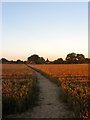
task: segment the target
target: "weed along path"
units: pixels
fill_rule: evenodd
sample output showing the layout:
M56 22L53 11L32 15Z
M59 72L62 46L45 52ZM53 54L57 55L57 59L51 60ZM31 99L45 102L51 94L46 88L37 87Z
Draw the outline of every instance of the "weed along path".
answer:
M38 105L34 106L32 110L30 109L27 111L23 113L15 115L9 115L9 117L26 118L73 118L73 114L72 111L70 111L67 104L62 102L62 99L61 101L59 96L60 94L60 90L58 86L46 78L38 72L35 71L36 74L39 82L39 89L40 87L39 96Z

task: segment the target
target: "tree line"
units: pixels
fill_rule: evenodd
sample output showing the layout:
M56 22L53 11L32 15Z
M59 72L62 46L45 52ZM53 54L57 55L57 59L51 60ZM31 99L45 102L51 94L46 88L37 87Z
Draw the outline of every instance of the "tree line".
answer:
M59 58L53 61L50 61L47 57L47 59L46 61L43 57L39 57L39 55L35 54L34 54L27 58L27 61L23 61L19 59L16 61L11 60L11 61L8 60L4 58L0 59L0 63L5 64L24 64L22 63L27 64L77 64L86 63L90 63L90 58L84 58L86 57L82 54L70 53L69 54L68 53L64 61L63 58Z
M59 58L53 61L49 61L47 57L47 59L46 61L43 57L39 57L39 56L35 54L29 57L28 56L27 63L34 64L75 64L86 63L90 63L90 58L84 58L86 57L82 54L70 53L66 56L65 60L62 59L64 58Z
M0 61L0 63L5 64L23 64L27 62L25 61L23 61L19 59L15 61L11 60L7 60L6 58L1 58Z

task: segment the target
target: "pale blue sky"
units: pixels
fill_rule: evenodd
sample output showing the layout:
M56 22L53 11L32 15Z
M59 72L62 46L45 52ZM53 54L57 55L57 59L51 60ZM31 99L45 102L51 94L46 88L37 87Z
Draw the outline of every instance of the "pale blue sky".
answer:
M51 60L61 57L64 59L68 53L72 52L81 53L85 55L87 58L88 54L88 3L82 2L68 3L70 2L64 3L36 3L27 3L23 2L19 3L11 3L7 2L9 3L2 3L2 11L3 31L3 40L2 44L3 48L3 56L0 56L0 57L4 57L8 59L13 59L15 60L19 58L23 60L26 60L28 56L32 55L33 54L37 54L44 57L44 58L48 58Z

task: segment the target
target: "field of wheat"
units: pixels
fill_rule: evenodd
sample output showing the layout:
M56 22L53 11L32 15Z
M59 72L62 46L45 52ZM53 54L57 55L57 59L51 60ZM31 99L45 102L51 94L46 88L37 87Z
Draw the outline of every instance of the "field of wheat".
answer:
M49 75L55 78L59 81L60 88L62 88L62 93L64 100L66 100L73 108L76 115L77 116L84 119L85 118L86 118L90 117L90 108L89 104L90 92L90 80L89 82L90 78L89 69L90 69L88 64L70 64L54 65L56 64L52 65L49 64L45 65L30 65L33 67L40 70Z
M33 85L36 80L36 78L34 74L31 70L31 69L26 66L27 65L21 64L2 64L2 109L3 115L8 114L14 112L19 112L23 111L29 107L31 100L32 95L31 97L31 95L33 87Z

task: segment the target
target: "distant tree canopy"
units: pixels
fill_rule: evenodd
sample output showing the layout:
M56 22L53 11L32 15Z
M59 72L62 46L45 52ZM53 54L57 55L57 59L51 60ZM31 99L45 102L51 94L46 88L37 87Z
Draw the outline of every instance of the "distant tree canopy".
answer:
M17 61L13 61L13 60L10 61L4 58L2 58L1 60L0 58L0 63L5 64L23 64L24 62L18 59Z
M62 58L58 58L58 59L53 61L54 64L62 64L63 63L63 59Z
M8 63L8 60L4 58L3 57L0 61L0 63Z
M37 64L41 64L45 63L45 59L43 57L39 57L39 56L35 54L29 57L28 58L27 62L32 64L33 63Z
M18 64L22 64L23 62L23 60L22 62L19 58L16 62Z
M10 61L5 58L0 59L0 63L5 64L28 64L26 63L35 64L75 64L86 63L90 63L90 58L84 58L86 57L82 54L77 54L73 52L68 54L67 55L65 59L64 61L62 58L59 58L53 61L49 61L47 57L46 62L45 59L43 57L39 57L39 55L35 54L30 56L30 57L27 58L27 61L22 61L19 59L16 61L10 60L12 61Z
M47 59L45 62L47 64L51 63L50 62L48 58Z
M66 62L69 63L85 63L85 56L82 54L71 53L67 55L66 58Z
M90 63L90 59L86 59L84 55L82 54L70 53L66 56L66 60L64 60L61 58L59 58L53 61L49 61L47 57L47 60L45 61L46 60L42 57L38 57L40 56L35 54L33 55L32 55L29 57L28 58L27 62L31 64L45 64L43 63L48 64L68 64L66 63L71 64L75 64L84 63L88 63L88 60Z

